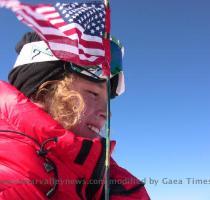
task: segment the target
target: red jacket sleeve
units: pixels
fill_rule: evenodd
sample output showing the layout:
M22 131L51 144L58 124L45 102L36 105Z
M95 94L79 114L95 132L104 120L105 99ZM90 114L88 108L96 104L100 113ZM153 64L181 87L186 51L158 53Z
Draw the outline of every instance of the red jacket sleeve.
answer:
M128 171L121 167L117 165L117 164L111 157L110 166L110 199L113 200L150 200L150 199L146 190L144 186L144 183L139 180L128 172Z

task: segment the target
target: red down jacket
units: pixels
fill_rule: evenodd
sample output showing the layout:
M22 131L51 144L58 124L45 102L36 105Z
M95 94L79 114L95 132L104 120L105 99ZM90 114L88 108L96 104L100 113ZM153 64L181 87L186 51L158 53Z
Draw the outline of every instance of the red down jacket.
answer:
M76 136L63 128L45 112L32 103L21 93L12 86L5 82L0 81L0 174L0 199L15 200L43 200L47 199L60 200L91 200L104 199L104 186L103 182L104 176L105 144L105 140L101 138L90 140ZM110 174L110 200L149 200L148 195L142 183L127 171L117 165L113 159L111 159ZM112 151L115 143L111 142Z

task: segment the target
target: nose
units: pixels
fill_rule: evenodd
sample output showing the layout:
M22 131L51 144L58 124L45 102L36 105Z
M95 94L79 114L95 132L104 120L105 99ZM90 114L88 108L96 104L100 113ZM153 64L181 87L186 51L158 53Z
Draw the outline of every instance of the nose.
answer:
M104 111L100 111L98 114L99 117L104 119L105 121L107 116L106 110Z
M96 112L96 117L99 122L100 120L100 124L103 125L104 125L105 122L107 117L107 106L105 102L102 104L100 104Z
M100 128L101 129L104 125L105 124L107 115L106 116L106 111L104 111L100 110L99 112L99 109L95 116L95 123L97 124L98 128Z
M95 102L96 116L101 123L102 124L104 125L105 122L107 117L107 102L106 93L105 93L98 98L96 104Z

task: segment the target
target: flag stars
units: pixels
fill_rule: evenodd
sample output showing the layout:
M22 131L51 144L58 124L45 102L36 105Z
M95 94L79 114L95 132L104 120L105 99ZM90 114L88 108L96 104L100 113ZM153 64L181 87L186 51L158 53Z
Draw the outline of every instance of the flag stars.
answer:
M84 12L86 12L88 9L89 8L83 7L80 9Z
M74 19L78 18L79 15L75 14L74 16L76 17Z
M90 33L91 32L93 35L95 33L94 29L91 29Z
M78 24L84 28L86 34L102 37L104 32L105 24L104 6L100 4L80 3L76 3L64 4L58 3L56 5L59 12L63 17L69 24L74 23Z
M59 3L56 3L56 7L59 7L61 3L57 2Z
M99 15L101 17L105 16L100 12Z
M67 11L68 10L71 9L71 6L67 4L63 4L63 5Z

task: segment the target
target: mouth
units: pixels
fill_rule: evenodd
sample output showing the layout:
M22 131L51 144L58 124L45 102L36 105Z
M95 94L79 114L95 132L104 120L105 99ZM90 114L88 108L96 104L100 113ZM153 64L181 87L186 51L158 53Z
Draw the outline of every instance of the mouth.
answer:
M100 129L96 127L93 125L87 124L89 125L87 125L90 130L97 134L101 133L100 132Z

